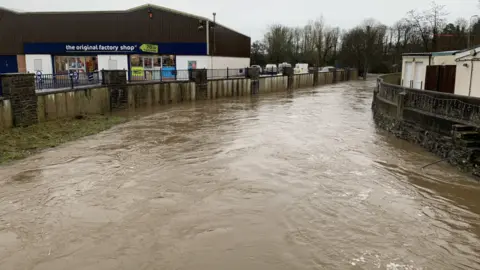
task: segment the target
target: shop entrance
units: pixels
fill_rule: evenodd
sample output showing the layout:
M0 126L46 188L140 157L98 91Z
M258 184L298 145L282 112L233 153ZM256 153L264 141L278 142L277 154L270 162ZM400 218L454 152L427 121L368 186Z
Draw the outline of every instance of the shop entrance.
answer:
M162 77L160 73L162 68L162 64L161 57L155 56L143 56L143 66L145 73L145 78L148 80L158 80Z

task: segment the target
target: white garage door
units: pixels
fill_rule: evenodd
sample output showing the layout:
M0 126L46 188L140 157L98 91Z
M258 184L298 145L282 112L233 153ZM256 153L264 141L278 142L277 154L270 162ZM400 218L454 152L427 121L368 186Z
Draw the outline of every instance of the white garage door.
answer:
M424 82L426 70L425 66L423 62L415 62L415 76L413 84L413 88L419 89L423 89L424 87Z
M411 87L411 81L414 79L412 78L413 72L413 63L411 62L405 62L405 66L403 80L403 86L407 87Z

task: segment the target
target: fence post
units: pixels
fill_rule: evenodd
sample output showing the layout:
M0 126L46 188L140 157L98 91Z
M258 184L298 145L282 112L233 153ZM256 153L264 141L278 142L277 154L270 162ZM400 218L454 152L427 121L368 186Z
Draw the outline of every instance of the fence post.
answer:
M70 73L69 76L70 77L71 89L74 89L74 77L73 79L74 75L73 73Z
M105 71L103 68L101 71L102 80L101 84L104 85L105 85Z
M4 122L7 126L28 126L32 124L38 123L38 115L37 111L38 103L37 96L35 90L36 87L34 74L25 73L25 74L16 73L14 74L0 74L1 87L3 91L3 95L6 99L10 99L11 117L5 117Z
M407 94L405 90L403 91L397 95L397 120L403 120L403 113L405 104L406 96Z
M229 68L227 66L227 79L229 79Z
M382 83L381 78L377 78L377 84L375 88L374 89L373 94L373 98L371 106L371 109L375 109L377 101L377 96L380 90L381 84Z

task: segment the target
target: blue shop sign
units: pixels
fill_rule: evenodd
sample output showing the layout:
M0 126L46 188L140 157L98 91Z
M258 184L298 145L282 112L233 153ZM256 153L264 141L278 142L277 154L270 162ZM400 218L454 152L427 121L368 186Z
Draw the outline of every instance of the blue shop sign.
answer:
M207 48L206 43L24 43L24 53L27 54L163 54L186 55L207 55Z

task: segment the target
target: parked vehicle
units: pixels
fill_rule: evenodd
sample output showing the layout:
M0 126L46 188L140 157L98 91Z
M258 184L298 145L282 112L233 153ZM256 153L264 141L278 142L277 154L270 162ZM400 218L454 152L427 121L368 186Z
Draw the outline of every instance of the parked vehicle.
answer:
M267 64L264 71L265 74L276 74L278 73L278 69L276 64Z
M284 62L278 65L278 73L283 73L284 68L287 67L292 67L291 64L287 63L288 62Z
M252 65L251 68L255 68L258 69L260 74L263 73L263 70L261 66L259 65Z
M306 63L297 63L295 66L294 73L297 74L308 73L309 71L309 65Z
M331 66L327 66L322 68L321 68L319 72L331 72L335 70L335 67Z

